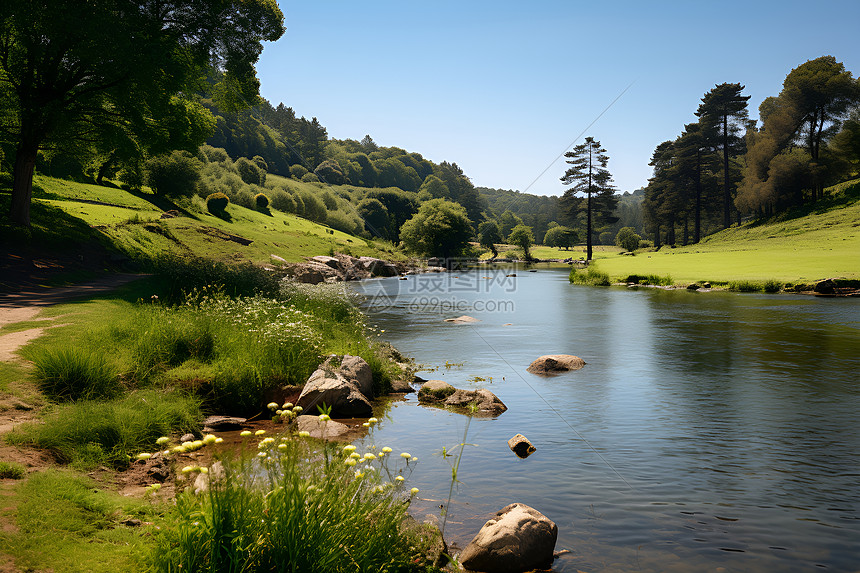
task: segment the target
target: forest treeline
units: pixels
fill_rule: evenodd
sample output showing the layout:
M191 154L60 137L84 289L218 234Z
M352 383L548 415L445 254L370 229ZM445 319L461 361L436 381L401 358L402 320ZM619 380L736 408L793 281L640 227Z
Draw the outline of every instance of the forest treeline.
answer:
M749 120L748 97L741 83L722 83L705 93L695 113L696 120L687 124L675 139L661 142L652 154L653 175L646 187L642 207L647 231L656 245L697 243L702 237L748 217L763 217L821 199L825 187L856 177L860 168L860 82L832 56L823 56L799 65L788 74L778 95L767 98L759 105L759 121Z

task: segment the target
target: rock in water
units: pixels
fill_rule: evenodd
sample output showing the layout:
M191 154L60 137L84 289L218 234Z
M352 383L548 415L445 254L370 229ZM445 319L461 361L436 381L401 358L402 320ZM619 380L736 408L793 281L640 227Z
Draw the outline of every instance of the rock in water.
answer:
M524 436L518 433L510 439L508 441L509 448L519 457L524 459L536 451L535 446Z
M444 321L449 323L460 324L464 324L471 323L480 322L480 320L467 315L463 315L458 317L454 318L445 319Z
M418 397L420 402L427 402L431 403L443 401L456 392L456 389L445 381L437 380L427 380L421 387L418 392Z
M477 414L490 415L494 416L502 413L507 410L506 406L500 399L487 389L482 388L477 390L470 390L458 389L445 400L444 404L447 406L471 409Z
M549 569L553 561L553 553L558 533L558 527L554 522L536 510L524 504L515 503L505 507L486 523L460 555L459 561L467 570L498 573L519 573L539 569Z
M564 354L557 355L544 355L533 361L526 370L534 374L545 375L580 369L586 364L584 360L576 356Z

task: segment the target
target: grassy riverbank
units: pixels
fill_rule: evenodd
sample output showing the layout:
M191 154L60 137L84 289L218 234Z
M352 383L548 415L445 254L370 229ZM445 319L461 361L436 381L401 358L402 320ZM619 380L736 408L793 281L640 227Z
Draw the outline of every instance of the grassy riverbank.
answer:
M16 458L38 460L23 480L2 484L16 500L1 518L0 553L24 568L63 571L113 570L98 563L124 564L123 569L183 570L210 570L200 564L207 563L217 570L271 570L262 563L279 563L284 570L311 557L320 566L298 568L307 571L351 571L355 561L374 571L430 571L430 564L421 560L436 534L408 524L405 515L408 499L393 462L388 480L375 482L362 468L373 465L370 457L352 469L326 445L286 434L269 456L291 462L290 474L268 471L269 488L263 491L249 460L225 463L234 476L210 497L181 493L192 483L180 468L198 454L177 455L165 490L178 492L180 503L174 507L170 498L151 494L151 503L114 496L110 491L142 471L133 461L138 452L154 450L157 438L198 431L206 413L258 415L283 385L302 385L326 353L361 355L371 365L376 393L382 393L400 372L387 346L380 344L349 297L336 285L279 287L269 272L243 274L225 265L171 259L170 272L133 283L106 297L49 307L24 322L5 325L0 334L24 333L32 326L54 325L19 351L34 364L2 364L2 406L12 412L23 402L28 418L3 436L2 452L15 452ZM271 517L266 527L246 517L250 506ZM253 562L241 566L247 543L257 548ZM41 516L33 515L31 499L43 504ZM280 542L267 545L257 542L276 533ZM209 460L232 457L223 450ZM153 525L128 525L129 518ZM57 559L59 554L76 556L73 561ZM192 274L207 287L188 282ZM23 466L9 463L10 475ZM209 274L193 270L207 265ZM178 283L191 289L180 294Z
M811 283L826 278L837 277L860 280L860 180L828 189L828 198L816 204L795 210L770 219L732 227L707 237L699 244L670 248L665 246L658 251L638 250L634 256L622 255L620 250L596 250L594 259L600 271L608 276L611 282L622 281L630 275L670 278L672 284L685 285L696 282L727 286L731 284L777 282L780 286ZM560 257L570 251L559 251Z

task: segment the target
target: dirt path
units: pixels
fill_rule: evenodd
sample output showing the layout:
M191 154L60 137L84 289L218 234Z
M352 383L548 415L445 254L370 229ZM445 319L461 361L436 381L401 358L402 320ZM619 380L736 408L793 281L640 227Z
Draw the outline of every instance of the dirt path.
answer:
M67 287L51 288L33 288L10 294L0 294L0 328L22 322L39 321L52 321L56 318L37 318L40 311L45 307L108 292L120 286L143 277L135 274L117 274L103 277L97 280ZM54 465L54 460L48 452L8 445L3 438L5 434L24 423L38 421L41 401L35 388L28 388L29 382L22 380L8 384L14 392L0 392L0 461L11 462L23 465L29 473ZM17 353L21 347L43 334L45 330L62 324L47 324L43 327L36 327L0 335L0 361L30 367ZM15 509L11 504L11 494L18 480L0 479L0 532L15 531L14 513ZM0 573L13 573L18 571L9 555L0 555Z

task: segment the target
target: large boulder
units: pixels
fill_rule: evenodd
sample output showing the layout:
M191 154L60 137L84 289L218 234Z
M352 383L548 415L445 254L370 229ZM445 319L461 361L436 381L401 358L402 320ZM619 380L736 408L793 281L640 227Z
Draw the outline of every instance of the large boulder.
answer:
M418 392L419 402L426 402L433 403L442 402L457 391L455 388L446 382L439 380L428 380L422 384Z
M531 363L527 370L533 374L546 375L580 369L586 364L584 360L576 356L564 354L546 355L540 357Z
M524 504L514 503L504 508L485 524L476 536L460 554L459 561L467 570L498 573L517 573L539 569L549 569L553 561L553 553L558 533L557 525L538 511Z
M369 399L373 399L373 382L372 371L368 363L360 357L349 355L330 355L318 368L328 371L337 372L356 386L363 395Z
M498 415L507 410L506 406L500 399L487 389L482 388L477 390L470 390L458 389L444 401L444 405L456 408L463 408L473 410L475 414L487 416L493 416Z
M317 406L325 405L331 408L331 416L344 418L361 417L368 417L372 415L370 400L372 396L372 376L369 365L359 357L346 355L344 356L330 356L308 379L297 402L306 412L315 412Z

